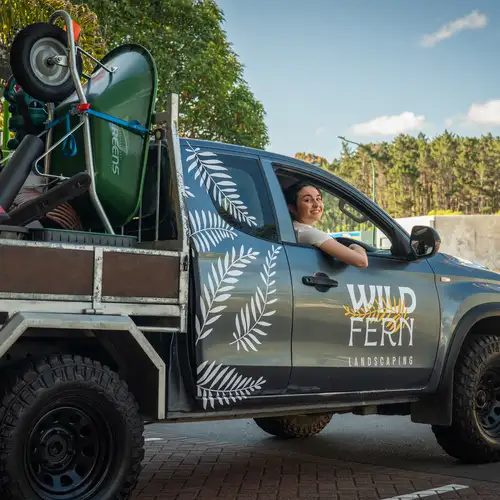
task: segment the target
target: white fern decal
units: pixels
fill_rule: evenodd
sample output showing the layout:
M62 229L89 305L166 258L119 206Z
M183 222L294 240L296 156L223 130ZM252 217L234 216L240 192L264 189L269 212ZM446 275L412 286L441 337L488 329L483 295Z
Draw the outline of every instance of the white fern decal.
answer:
M244 268L260 254L250 248L246 253L243 244L238 255L234 247L232 249L231 257L226 253L224 259L218 258L217 267L212 263L212 271L207 274L208 288L206 284L203 285L203 292L200 298L200 305L201 319L196 315L195 325L197 337L196 343L200 340L207 337L213 331L213 327L206 329L207 326L211 325L221 317L220 313L228 306L214 304L220 304L228 300L231 296L230 291L234 289L234 285L238 282L238 278L242 273L240 269Z
M264 284L264 292L258 285L256 293L251 298L250 302L241 308L240 312L236 315L235 322L236 331L232 333L235 340L230 343L230 345L236 344L239 351L241 346L247 353L249 350L258 351L256 345L262 344L258 337L268 335L262 329L270 326L272 324L262 319L271 316L275 314L276 310L267 310L267 306L271 305L279 299L269 297L275 293L276 289L272 288L275 284L275 280L271 279L275 276L276 272L271 270L276 266L276 260L282 247L275 248L273 245L272 250L268 251L264 266L264 272L259 273Z
M219 364L214 361L210 363L208 360L200 365L197 370L197 395L202 398L204 410L208 404L214 409L216 400L221 405L228 404L246 399L253 392L260 389L266 381L262 376L256 380L251 377L244 377L233 368Z
M194 179L200 179L200 187L204 185L208 193L212 187L213 198L238 221L244 221L250 226L257 226L256 218L249 215L247 206L240 200L240 196L237 192L236 185L222 161L218 159L215 153L207 151L200 151L200 148L193 148L190 146L185 150L191 154L186 159L187 162L192 162L188 168L188 174L195 169Z
M186 198L190 197L193 198L196 196L191 192L190 187L186 184L184 185L183 196Z
M207 211L201 210L201 217L199 212L195 209L194 214L190 211L189 216L191 224L191 236L194 240L197 251L206 252L211 250L212 245L215 246L223 240L229 238L233 240L238 236L232 227L227 224L218 214Z

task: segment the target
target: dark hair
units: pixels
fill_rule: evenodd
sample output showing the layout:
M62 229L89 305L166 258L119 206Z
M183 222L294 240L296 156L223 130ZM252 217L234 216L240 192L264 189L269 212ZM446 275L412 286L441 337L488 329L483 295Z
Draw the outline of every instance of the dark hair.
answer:
M287 188L284 192L285 198L287 205L292 205L296 207L298 194L303 188L308 187L313 187L318 190L319 193L322 194L319 188L309 182L304 181L300 181L294 184L293 184Z

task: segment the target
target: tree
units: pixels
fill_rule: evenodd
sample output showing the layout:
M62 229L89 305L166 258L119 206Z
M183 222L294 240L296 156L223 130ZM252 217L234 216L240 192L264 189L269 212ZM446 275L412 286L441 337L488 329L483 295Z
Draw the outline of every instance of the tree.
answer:
M9 62L10 46L18 31L29 24L37 22L47 22L54 11L61 9L69 12L71 16L83 29L78 43L85 50L89 51L97 58L103 57L107 50L107 44L103 37L96 14L85 5L77 5L69 0L0 0L0 22L2 29L0 33L0 80L7 80L11 74ZM84 70L89 73L94 65L88 58L84 58ZM57 24L63 28L64 24L62 20L58 20Z
M404 134L395 137L391 143L385 142L364 145L375 155L377 175L377 203L394 217L407 217L419 215L466 213L464 214L498 214L500 209L500 138L489 134L478 137L459 137L445 130L444 133L431 139L422 134L415 137ZM371 197L371 178L367 153L363 148L352 149L343 142L340 157L322 166L345 180L367 195ZM296 157L313 160L319 157L313 153L297 153Z
M174 92L180 94L180 133L186 136L235 143L252 147L264 148L269 142L263 105L255 98L243 76L243 67L232 49L222 28L223 13L213 0L153 0L148 3L136 0L28 0L0 0L2 7L1 16L3 31L0 37L0 63L4 60L4 73L8 73L5 62L6 51L18 29L32 22L47 20L55 9L63 8L69 12L82 27L82 47L99 59L112 48L125 43L138 43L151 51L157 65L159 80L157 111L164 110L167 93ZM90 72L93 64L84 56L86 73Z
M314 154L302 152L299 152L294 155L295 158L321 167L327 169L329 165L327 159L323 157L318 156Z
M174 92L180 95L180 131L184 136L236 143L253 147L264 148L269 142L263 105L255 98L243 76L243 67L232 49L222 28L223 13L213 0L154 0L147 2L136 0L85 0L91 9L97 13L105 38L109 43L110 48L129 42L141 44L149 50L155 59L159 76L158 111L165 106L167 93Z

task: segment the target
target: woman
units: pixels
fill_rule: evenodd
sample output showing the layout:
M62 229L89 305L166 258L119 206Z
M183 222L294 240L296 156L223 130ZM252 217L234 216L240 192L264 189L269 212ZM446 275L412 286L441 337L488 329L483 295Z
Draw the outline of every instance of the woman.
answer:
M323 204L322 195L319 189L305 182L300 182L291 186L285 190L285 198L290 212L294 220L293 224L297 235L298 242L315 246L319 248L325 253L334 257L347 264L362 268L368 267L368 259L365 250L360 245L352 244L348 247L340 243L334 239L328 234L312 226L321 219L323 212Z

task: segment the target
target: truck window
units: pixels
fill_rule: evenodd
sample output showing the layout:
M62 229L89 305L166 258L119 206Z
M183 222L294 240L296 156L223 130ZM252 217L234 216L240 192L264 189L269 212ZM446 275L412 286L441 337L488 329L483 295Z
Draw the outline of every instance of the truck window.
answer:
M390 249L391 243L390 239L377 227L373 223L365 214L352 206L344 199L328 191L322 190L324 207L324 213L322 218L315 227L329 233L336 238L341 237L346 237L362 241L375 247L382 250Z
M366 214L349 204L347 200L335 193L332 188L331 190L319 185L316 181L311 180L311 184L320 188L322 195L324 207L324 211L321 220L314 226L319 229L330 234L336 238L347 238L360 241L372 246L379 250L390 250L392 244L390 238L366 216ZM290 176L278 171L277 173L278 181L283 189L298 181L308 181L307 177L302 175L298 176Z
M260 164L256 159L226 154L217 154L217 158L222 161L233 181L236 185L235 193L240 194L239 198L242 204L241 208L246 208L253 218L251 224L240 221L228 210L224 203L216 204L219 214L228 224L245 233L274 242L278 240L275 217L271 203L271 197Z

